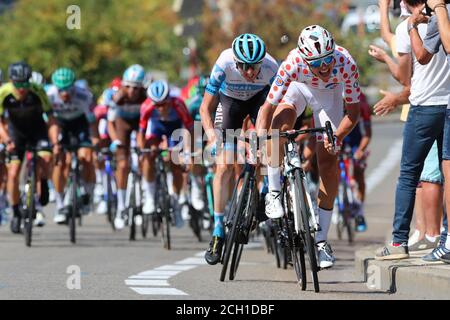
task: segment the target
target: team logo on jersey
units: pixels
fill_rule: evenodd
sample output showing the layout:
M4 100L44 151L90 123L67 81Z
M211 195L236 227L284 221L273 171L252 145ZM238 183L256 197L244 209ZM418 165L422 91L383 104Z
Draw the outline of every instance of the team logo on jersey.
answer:
M330 83L332 84L327 84L326 87L328 89L332 89L336 88L339 84L340 83Z
M275 80L275 84L279 87L280 87L284 86L284 82L280 76L277 76Z
M353 85L354 88L359 88L360 86L359 85L359 81L355 81L355 83Z

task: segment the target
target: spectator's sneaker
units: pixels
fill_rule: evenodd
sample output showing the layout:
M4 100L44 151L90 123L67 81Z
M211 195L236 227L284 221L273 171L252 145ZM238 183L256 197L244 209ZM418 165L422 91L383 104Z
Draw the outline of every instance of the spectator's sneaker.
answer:
M432 249L437 247L439 243L439 237L436 237L436 240L433 242L429 241L425 236L425 238L418 241L413 244L408 246L408 251L410 252L414 252L419 251Z
M213 265L217 264L220 261L222 253L222 249L224 241L223 238L218 237L214 236L211 241L209 247L206 252L205 255L205 259L208 264Z
M21 217L19 216L13 216L10 226L11 232L15 234L19 234L20 233L21 221Z
M407 244L406 242L395 247L392 243L387 245L384 247L377 250L375 256L375 260L392 260L405 259L409 258L409 253Z
M272 191L267 194L265 199L266 213L267 216L272 219L277 219L283 217L284 213L283 207L281 201L281 192L279 191Z
M125 226L125 221L123 217L123 213L119 214L118 214L114 220L114 225L116 230L122 230Z
M105 200L101 200L98 204L96 211L96 213L100 215L104 215L106 214L108 209L107 208L107 202Z
M355 231L358 232L365 232L367 229L367 225L364 216L360 215L357 215L355 218Z
M325 241L316 244L318 251L318 263L320 268L323 269L331 268L336 260L334 256L333 257L333 252L330 245L326 242Z
M445 263L450 264L450 250L446 249L444 249L448 252L446 253L440 257L440 260Z
M432 252L422 257L422 260L426 262L441 262L441 260L440 260L445 254L449 254L450 252L450 250L446 249L444 245L442 245L437 247L436 247Z
M54 216L54 220L53 218L54 223L59 224L65 224L67 220L67 215L68 211L67 208L63 208L58 210Z
M152 197L147 197L145 200L142 210L144 215L145 213L146 215L150 214L153 214L155 211L156 210L155 205L154 198Z

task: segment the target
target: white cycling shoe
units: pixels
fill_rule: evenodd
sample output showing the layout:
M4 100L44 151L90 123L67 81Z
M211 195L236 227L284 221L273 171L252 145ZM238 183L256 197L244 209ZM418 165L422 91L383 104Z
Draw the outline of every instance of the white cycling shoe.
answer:
M114 225L116 230L120 230L124 229L125 225L125 221L121 215L117 215L115 219L114 220Z
M333 254L331 247L328 243L324 241L316 244L318 251L318 263L320 268L323 269L331 268L336 260L336 259Z
M154 213L156 209L153 197L147 197L145 200L142 210L143 214L149 215L147 214L152 214Z
M45 221L45 216L42 212L38 211L37 211L35 220L34 221L34 225L37 227L42 227L44 226L46 222Z
M198 182L192 183L191 192L191 199L192 205L196 211L197 210L200 211L204 209L205 205L203 198L203 196L199 186L198 187Z
M107 208L107 202L105 200L101 200L98 205L96 211L97 214L102 215L106 214L108 209Z
M284 216L284 210L281 201L281 192L279 191L270 191L266 196L265 201L266 215L271 219L276 219L280 218Z

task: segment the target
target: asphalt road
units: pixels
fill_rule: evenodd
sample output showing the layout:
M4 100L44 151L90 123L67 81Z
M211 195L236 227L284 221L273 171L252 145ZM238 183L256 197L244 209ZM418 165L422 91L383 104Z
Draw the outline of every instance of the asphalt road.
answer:
M78 244L72 245L69 241L69 232L67 226L58 226L52 223L52 205L46 209L48 220L44 228L34 230L33 247L25 248L23 236L11 234L7 226L0 227L0 299L221 299L261 299L265 300L290 299L407 299L408 297L371 290L354 275L354 253L356 249L371 244L384 242L391 229L395 186L398 175L402 124L397 122L381 122L374 125L374 136L368 170L370 192L367 197L366 212L369 229L365 233L357 235L356 243L350 247L346 240L336 241L335 226L331 226L330 242L337 258L334 269L319 272L321 294L314 293L310 282L306 292L301 291L292 268L286 270L276 269L274 256L266 253L262 239L256 239L245 249L236 281L219 282L220 266L207 266L203 259L203 252L209 243L196 241L188 227L173 231L173 249L169 251L163 249L159 238L150 237L144 240L140 237L134 242L128 241L128 230L113 233L104 216L93 215L87 216L82 227L78 229ZM79 282L77 276L79 270L80 274Z

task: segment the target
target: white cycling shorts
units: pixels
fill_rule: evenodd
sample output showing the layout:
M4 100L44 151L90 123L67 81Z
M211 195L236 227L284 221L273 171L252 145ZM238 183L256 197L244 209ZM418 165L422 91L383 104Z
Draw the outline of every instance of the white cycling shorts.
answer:
M283 99L282 104L293 106L296 110L298 117L304 112L307 106L310 106L313 112L314 121L315 127L324 127L327 120L330 121L334 132L335 131L344 117L343 84L335 84L334 88L322 89L318 89L312 88L303 83L296 82L292 82L289 87ZM317 134L317 141L322 143L325 133L323 134Z

